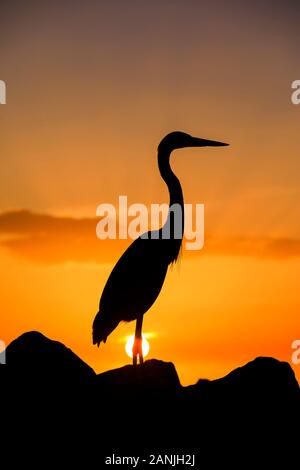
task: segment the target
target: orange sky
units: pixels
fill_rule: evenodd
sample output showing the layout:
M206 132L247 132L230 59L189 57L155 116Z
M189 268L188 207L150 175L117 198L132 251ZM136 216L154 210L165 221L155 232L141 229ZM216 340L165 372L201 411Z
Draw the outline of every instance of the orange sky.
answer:
M254 2L246 6L233 0L226 2L165 1L135 2L87 2L43 2L28 1L25 6L14 0L5 5L0 21L1 78L7 83L7 105L0 106L1 152L0 197L0 253L3 295L0 338L7 342L28 329L37 329L69 346L99 372L125 363L124 337L134 331L134 324L120 326L99 350L91 345L91 325L106 278L124 247L120 242L101 242L95 238L95 211L100 202L117 203L119 194L128 195L129 202L152 203L167 202L167 191L157 171L156 147L164 133L179 129L201 137L231 142L226 149L186 149L173 153L172 164L183 185L185 202L205 203L205 249L199 254L184 253L180 266L170 271L160 297L145 317L145 331L155 333L150 341L152 357L174 361L183 384L205 377L217 377L258 355L271 355L290 362L292 341L300 336L298 288L300 243L299 168L299 107L292 105L290 99L292 81L299 78L298 26L292 2ZM33 213L15 212L8 218L7 212L26 208ZM300 366L293 367L300 378ZM50 223L45 214L54 215Z

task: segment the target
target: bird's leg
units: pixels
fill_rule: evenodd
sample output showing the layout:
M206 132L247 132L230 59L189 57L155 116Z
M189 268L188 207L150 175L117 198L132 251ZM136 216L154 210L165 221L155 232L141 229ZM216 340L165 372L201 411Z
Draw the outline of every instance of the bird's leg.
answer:
M142 342L142 329L143 315L142 315L137 318L136 325L135 335L133 349L132 348L133 356L133 365L137 365L137 358L139 355L139 361L141 365L143 363Z

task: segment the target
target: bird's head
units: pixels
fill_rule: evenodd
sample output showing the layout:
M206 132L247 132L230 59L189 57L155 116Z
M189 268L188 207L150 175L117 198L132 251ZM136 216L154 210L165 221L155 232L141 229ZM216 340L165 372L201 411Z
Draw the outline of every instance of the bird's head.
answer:
M176 131L170 133L163 138L158 147L159 150L163 150L169 153L176 149L188 147L195 147L216 146L226 146L230 144L221 142L194 137L186 133L180 131Z

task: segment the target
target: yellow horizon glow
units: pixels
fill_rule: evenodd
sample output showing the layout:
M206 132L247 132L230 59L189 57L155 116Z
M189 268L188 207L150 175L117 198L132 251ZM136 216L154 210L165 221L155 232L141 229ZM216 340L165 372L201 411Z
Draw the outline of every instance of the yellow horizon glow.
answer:
M132 351L134 343L134 335L132 335L128 337L125 344L125 351L127 355L131 358L133 357L133 351ZM148 334L142 334L142 348L143 356L145 359L148 355L150 350L150 346L148 340L146 339L147 335Z
M144 318L144 332L151 332L151 357L165 361L173 362L183 385L194 383L200 378L216 379L258 356L272 356L288 362L300 380L300 366L291 363L293 340L299 339L300 325L299 315L300 301L298 293L299 259L261 259L226 256L204 256L188 260L183 259L179 268L169 270L160 296ZM86 263L70 262L61 264L43 265L23 260L0 248L2 291L2 309L1 338L7 344L26 331L38 330L50 338L61 342L71 349L98 373L124 365L124 338L134 334L135 322L121 323L98 350L92 343L92 322L97 311L100 295L114 263Z

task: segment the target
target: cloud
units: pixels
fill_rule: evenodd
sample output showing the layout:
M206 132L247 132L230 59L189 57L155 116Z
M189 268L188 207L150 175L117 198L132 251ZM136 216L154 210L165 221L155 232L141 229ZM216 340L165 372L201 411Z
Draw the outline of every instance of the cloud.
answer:
M130 243L130 240L99 240L96 236L96 226L99 219L93 218L83 218L79 219L68 217L59 217L43 214L39 214L24 210L7 212L0 214L0 245L19 257L35 262L45 264L54 264L68 262L90 262L103 263L116 261L121 254ZM213 255L222 256L240 256L256 258L290 258L300 256L300 240L285 238L254 238L240 237L222 238L206 234L204 248L200 251L184 251L184 258L194 257L198 255L205 256Z
M222 238L209 236L206 237L204 246L203 253L224 256L245 256L255 258L274 258L278 259L283 258L291 258L300 256L300 239L282 238L258 237L238 237Z
M130 242L127 240L99 240L96 236L96 226L99 219L86 218L78 219L67 217L58 217L47 215L33 213L25 210L2 213L0 216L0 244L16 255L34 262L49 264L61 263L70 261L79 262L95 262L102 263L114 261L117 251L122 252Z

